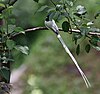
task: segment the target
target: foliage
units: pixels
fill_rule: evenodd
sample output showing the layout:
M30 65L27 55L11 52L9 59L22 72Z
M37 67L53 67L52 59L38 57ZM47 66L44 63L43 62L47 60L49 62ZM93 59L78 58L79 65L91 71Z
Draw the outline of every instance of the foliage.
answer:
M25 54L28 54L28 50L29 50L27 46L26 45L22 46L17 44L16 43L12 38L11 36L14 34L18 33L19 32L23 33L24 32L22 27L17 27L15 23L16 20L12 17L13 7L14 9L13 4L14 4L16 0L12 1L8 0L4 0L0 1L0 12L1 10L0 17L0 70L1 80L2 78L5 82L9 82L10 80L10 64L13 60L14 61L11 56L13 54L11 53L13 49L19 50L20 51Z
M82 41L86 40L89 41L85 44L85 48L84 46L86 52L89 53L91 48L92 47L100 51L100 45L99 47L100 37L97 35L89 35L89 32L96 32L100 33L100 29L97 27L95 25L96 20L98 20L100 16L100 11L97 10L97 14L96 12L92 19L89 18L88 13L88 9L81 5L73 6L76 4L76 0L49 0L45 2L50 2L45 4L40 4L40 1L42 0L32 0L33 2L37 2L34 4L39 4L37 5L42 6L35 12L36 14L41 13L46 11L47 15L49 14L50 15L50 19L55 19L56 22L60 22L63 21L61 27L62 25L62 31L63 29L64 33L67 33L72 31L72 29L76 29L82 31L79 33L71 33L72 35L72 39L75 43L76 47L76 54L79 55L81 51L81 42L78 41L82 40ZM22 45L15 41L12 37L13 36L19 33L24 35L25 37L26 35L26 34L22 26L20 26L16 25L17 19L16 21L16 17L13 17L14 3L12 3L18 0L0 0L0 50L3 48L7 48L2 50L4 50L8 49L9 55L11 55L13 50L16 50L21 52L26 55L30 54L29 53L29 49L27 45ZM10 79L10 74L9 70L11 70L7 67L1 67L0 65L0 75L2 75L8 82ZM44 69L45 67L49 70L46 71L46 73L49 72L54 69L52 61L52 54L50 54L51 60L49 61L48 62L44 61L43 61L41 56L39 63L40 62L42 62L44 65L44 62L46 62L44 67L42 66ZM4 62L9 62L7 63L14 61L12 58L8 57L6 59L5 51L3 51L3 58L0 51L0 60ZM36 70L38 70L38 68L42 69L39 65L37 69L37 67L35 63L34 66L36 66ZM36 48L36 53L38 53L38 48ZM60 63L58 65L59 67L62 62L60 60ZM36 91L41 92L40 88ZM65 89L61 89L61 90L63 93ZM50 65L49 65L46 63L50 62L51 65ZM43 45L47 45L48 47L48 43L46 44L41 44ZM44 85L45 89L47 89L46 86L47 85ZM51 91L49 88L49 93L47 94L51 93ZM28 85L29 84L32 83L28 81ZM36 21L38 24L38 19ZM21 41L19 37L18 39ZM42 50L45 52L42 48L41 50ZM56 48L55 50L56 50L59 52ZM56 77L56 79L58 78L60 77ZM37 92L35 91L33 90L33 92ZM53 59L57 62L54 58ZM41 72L41 71L42 70L38 71ZM57 93L61 92L59 91L60 92L56 92ZM41 18L40 16L39 19ZM40 32L39 34L41 35ZM55 86L54 88L56 89ZM54 94L54 91L52 91L53 92ZM42 54L40 55L42 56ZM1 61L0 63L2 63ZM51 68L49 67L51 66ZM34 19L35 21L35 18ZM22 40L22 37L21 38ZM59 56L58 57L59 59Z
M66 21L62 23L62 28L64 32L68 32L70 27L70 23Z
M5 39L3 40L5 40L7 47L11 50L15 48L15 46L17 46L15 42L14 42L12 38L11 40L11 36L16 33L20 32L24 33L24 31L22 27L17 27L15 24L15 19L10 16L12 16L13 6L2 5L4 4L2 2L1 5L5 6L5 8L2 12L2 14L0 14L2 18L0 19L4 21L3 25L1 25L1 31L0 32L5 34L2 36L6 36L4 37ZM24 53L24 52L23 51L23 53Z
M92 20L88 18L88 12L86 8L82 5L77 5L75 9L73 9L74 7L74 3L75 5L76 0L50 0L50 2L51 2L53 6L52 7L47 5L40 6L42 7L37 11L39 12L46 11L48 16L48 14L50 15L50 19L54 19L59 22L61 22L59 21L65 18L65 20L62 24L62 28L64 32L67 32L71 30L72 28L77 29L81 31L80 33L76 34L73 33L73 38L74 36L73 40L77 46L76 51L77 54L79 54L79 51L80 47L78 43L77 45L77 41L81 39L83 37L85 38L83 39L88 39L89 43L87 44L88 46L86 46L86 50L87 49L90 49L89 45L93 47L95 48L99 48L99 47L98 43L100 39L98 35L97 38L95 38L90 35L89 34L90 31L95 32L97 32L98 28L96 28L94 25L95 20L97 19L100 13L98 12L97 12ZM100 28L98 32L99 34L100 32ZM95 28L95 30L93 30L94 26ZM95 43L96 42L97 45L94 45ZM95 40L97 41L93 41L94 40ZM88 52L87 50L85 51Z

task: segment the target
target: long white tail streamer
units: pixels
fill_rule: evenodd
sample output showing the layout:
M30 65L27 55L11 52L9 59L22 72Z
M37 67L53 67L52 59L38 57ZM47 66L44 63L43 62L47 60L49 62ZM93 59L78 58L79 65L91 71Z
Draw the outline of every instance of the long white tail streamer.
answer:
M70 51L63 40L60 34L58 34L57 37L60 42L65 50L68 54L78 69L87 87L87 88L91 87L91 85L86 76L79 66L76 60L73 55L72 55Z

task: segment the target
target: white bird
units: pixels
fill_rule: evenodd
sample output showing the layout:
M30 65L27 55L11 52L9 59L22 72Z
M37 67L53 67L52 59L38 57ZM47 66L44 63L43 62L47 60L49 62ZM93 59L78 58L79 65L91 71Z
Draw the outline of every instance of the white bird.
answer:
M76 60L66 45L61 36L59 32L59 31L58 27L53 19L50 20L49 18L49 14L46 18L45 22L45 26L49 29L50 29L56 34L58 39L62 45L65 50L68 54L76 66L84 81L87 87L87 88L91 87L91 85L86 76L78 64Z

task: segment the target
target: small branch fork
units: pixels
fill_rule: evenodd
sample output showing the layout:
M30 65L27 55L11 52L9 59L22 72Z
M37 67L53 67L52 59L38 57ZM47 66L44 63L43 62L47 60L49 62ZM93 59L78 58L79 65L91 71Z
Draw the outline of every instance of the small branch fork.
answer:
M36 31L47 30L49 30L45 27L36 27L32 28L24 30L25 33ZM95 35L100 36L100 33L96 32L92 32L92 31L87 34L89 35ZM72 29L68 31L76 33L81 33L81 31L80 30ZM17 33L11 36L10 38L13 38L21 34L22 34L22 32L18 32L20 33ZM63 31L62 28L59 28L59 31Z

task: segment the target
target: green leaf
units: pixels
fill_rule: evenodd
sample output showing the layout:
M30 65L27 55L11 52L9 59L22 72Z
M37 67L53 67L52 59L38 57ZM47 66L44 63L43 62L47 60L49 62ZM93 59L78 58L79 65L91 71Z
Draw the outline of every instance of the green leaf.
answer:
M100 34L100 29L98 28L97 28L92 27L88 30L94 32L99 32Z
M100 37L96 35L95 35L91 37L93 38L92 39L98 42L100 42Z
M14 48L17 50L23 53L24 54L28 55L29 53L29 48L26 46L22 46L18 45Z
M73 1L72 0L68 0L64 2L70 7L74 6L73 5Z
M16 25L9 24L8 27L4 26L3 25L2 29L6 34L7 32L8 30L8 33L11 33L15 30L16 26Z
M10 63L15 61L13 60L15 59L3 57L0 57L0 60L2 60L6 62L10 61Z
M85 50L88 54L91 48L90 44L88 44L85 46Z
M100 15L100 11L96 13L94 17L96 20L99 15Z
M46 9L48 9L48 7L49 6L46 5L42 6L39 10L38 8L38 12L41 12L45 10Z
M79 55L80 51L80 45L78 43L76 50L76 54Z
M49 15L49 20L52 20L55 16L56 12L51 12Z
M11 33L15 30L16 26L17 25L8 25L8 32Z
M89 40L89 41L92 45L97 46L98 45L97 42L98 41L96 41L92 39L93 40Z
M2 75L8 82L10 79L10 70L9 69L4 67L5 68L1 68L0 71L0 75Z
M1 13L0 15L0 19L3 19L3 15Z
M95 22L91 21L87 23L87 26L90 26L94 24L94 23Z
M64 32L68 32L70 27L70 23L66 21L65 20L62 24L62 28Z
M12 40L8 39L6 42L7 47L11 50L14 48L15 44L16 43Z
M77 14L83 15L86 14L87 11L86 10L84 6L80 5L79 4L76 8L77 12Z
M2 3L6 5L7 3L8 5L8 0L0 0L0 3ZM12 1L13 1L14 0L12 0Z
M79 33L73 33L73 35L72 40L76 42L74 43L77 44L77 40L81 38L83 36Z
M100 38L98 36L94 35L95 36L92 36L90 41L89 41L92 45L97 46L98 46L98 42L100 42Z
M56 22L58 22L63 19L64 16L59 14L58 12L58 17L55 13L54 17Z
M38 0L32 0L38 3L40 1Z
M84 36L88 34L89 32L89 28L85 27L81 27L80 30L82 35Z
M15 30L15 32L19 32L25 34L25 32L23 28L21 27L16 27Z
M64 8L59 4L57 4L56 7L56 11L60 11Z
M16 25L15 24L16 20L14 19L16 18L12 18L8 19L8 24Z
M92 45L92 47L99 51L100 51L100 47L98 46L96 46Z
M48 8L47 13L51 13L51 12L55 11L55 8L49 8L48 6L47 10Z
M4 10L2 11L4 12L2 12L6 20L7 19L12 15L13 6L10 6L8 7Z
M5 5L2 3L0 3L0 7L4 7L5 9Z

